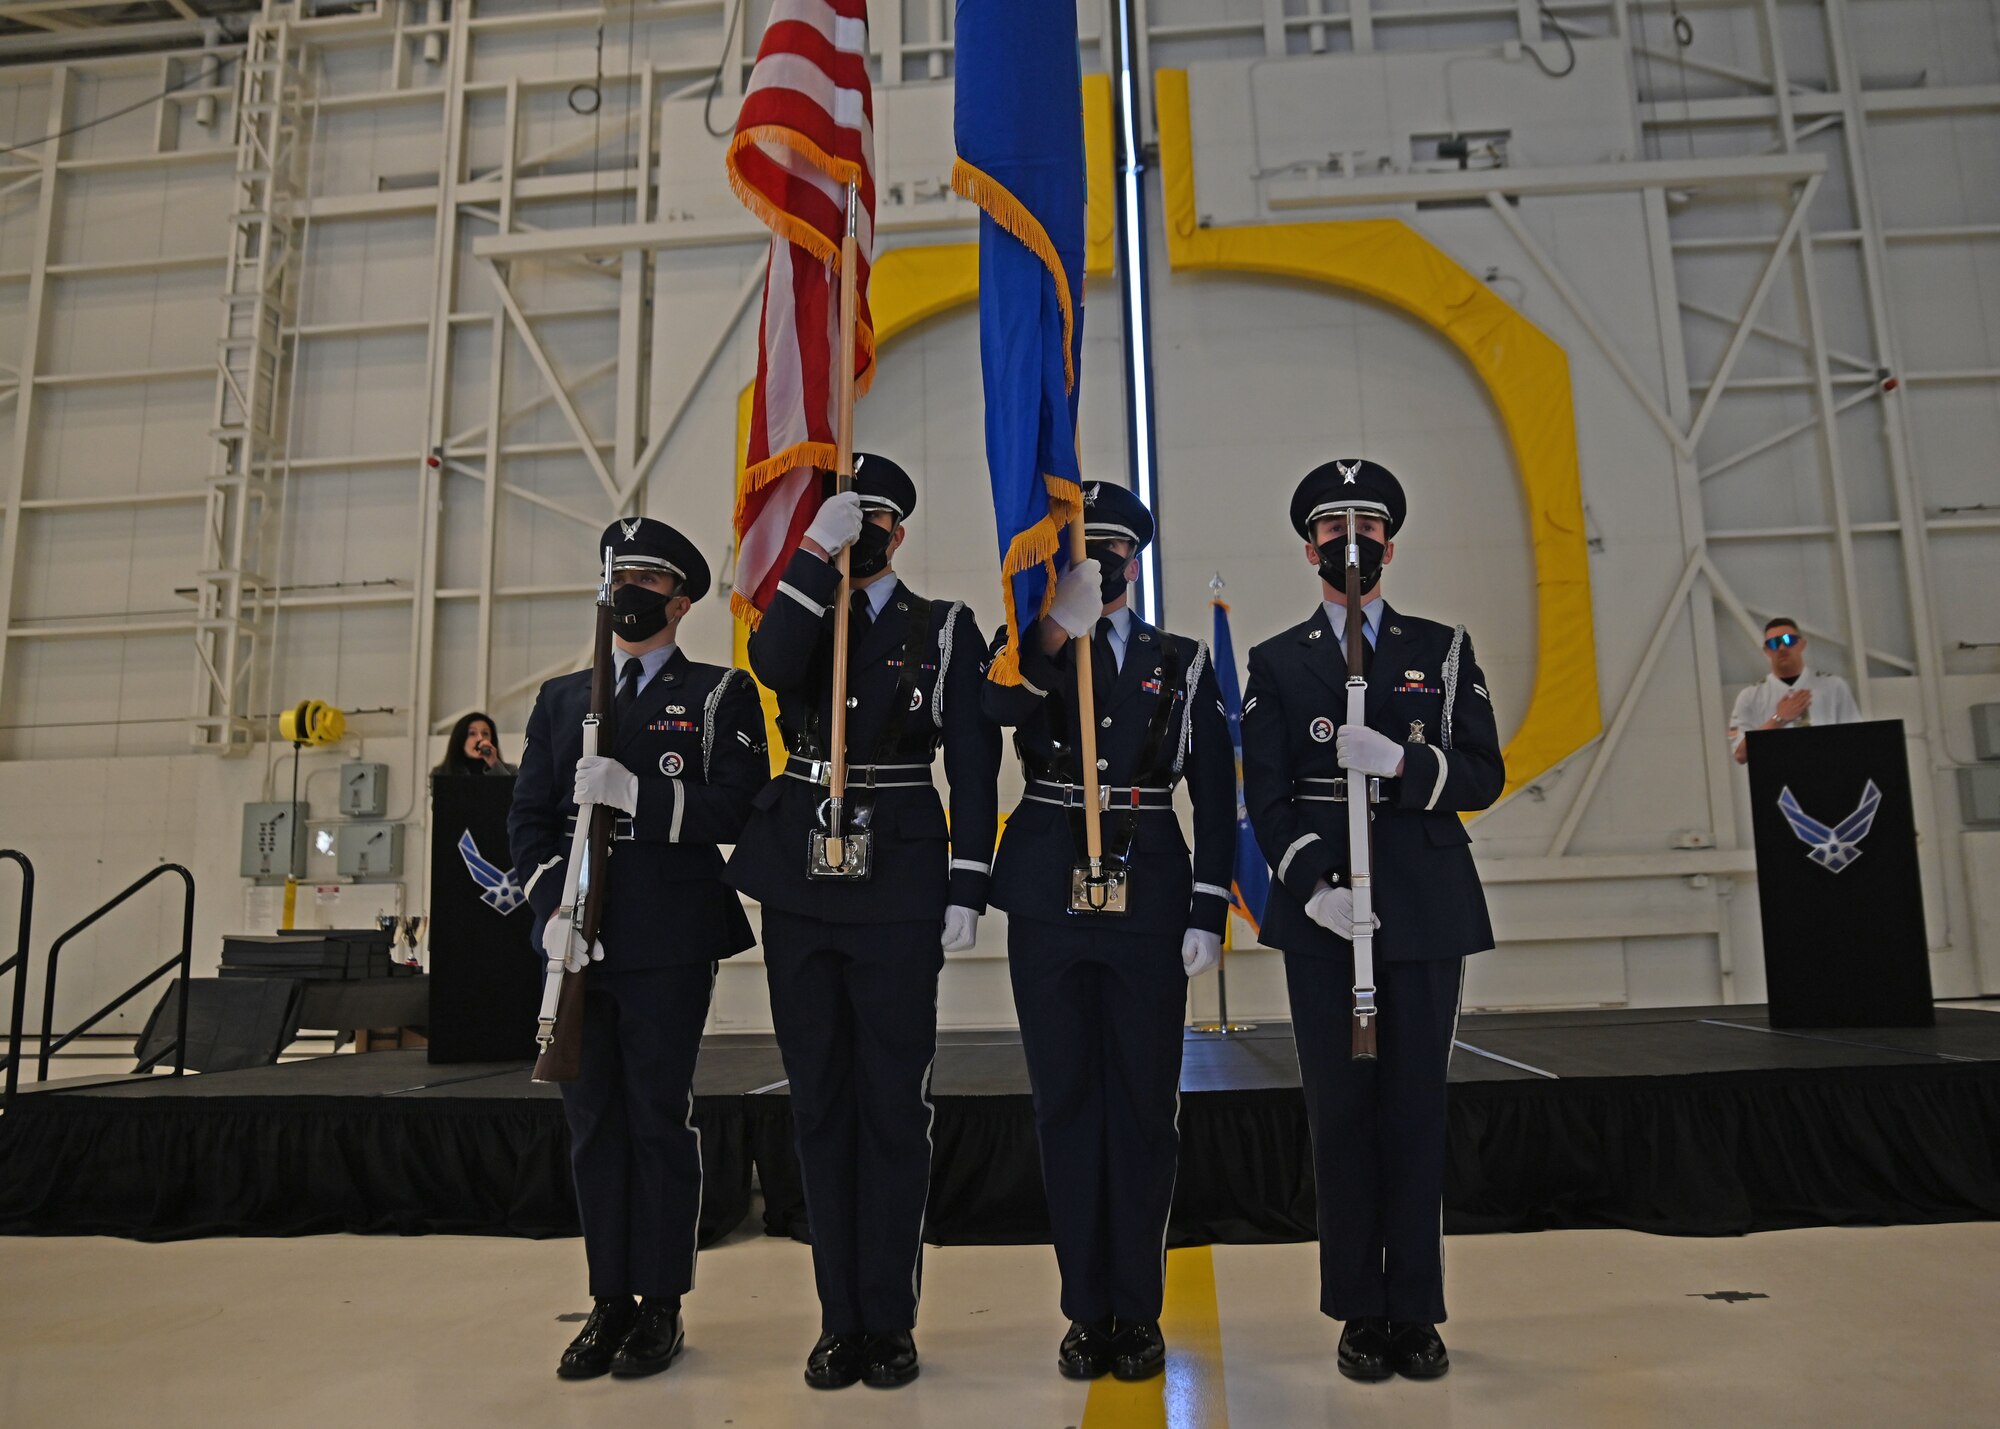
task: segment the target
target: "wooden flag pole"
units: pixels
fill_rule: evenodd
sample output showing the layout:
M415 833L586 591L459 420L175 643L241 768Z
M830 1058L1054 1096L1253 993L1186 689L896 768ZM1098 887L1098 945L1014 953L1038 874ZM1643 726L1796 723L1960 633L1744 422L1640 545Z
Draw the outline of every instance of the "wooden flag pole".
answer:
M1075 688L1077 693L1081 764L1085 795L1084 822L1086 849L1090 877L1095 880L1103 874L1103 850L1101 820L1101 786L1098 764L1091 631L1074 640ZM1069 528L1070 565L1074 568L1087 558L1084 510L1081 502Z
M828 819L825 846L827 863L837 870L846 863L843 811L847 771L846 747L851 585L849 575L851 547L843 547L835 559L840 578L834 612L834 643L828 756L830 764ZM847 187L847 221L841 249L840 270L836 492L846 492L853 488L853 448L856 375L854 348L857 323L858 211L858 181L851 179Z

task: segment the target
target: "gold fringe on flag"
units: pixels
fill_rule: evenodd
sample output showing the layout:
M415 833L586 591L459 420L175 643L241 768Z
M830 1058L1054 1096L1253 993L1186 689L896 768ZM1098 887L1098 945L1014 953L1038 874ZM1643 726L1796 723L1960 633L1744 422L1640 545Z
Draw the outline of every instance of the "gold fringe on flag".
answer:
M1006 645L993 660L987 676L998 684L1009 686L1021 684L1019 633L1024 627L1018 617L1011 577L1037 564L1044 567L1048 578L1035 619L1046 615L1052 603L1056 577L1053 558L1061 548L1067 529L1081 509L1082 495L1080 484L1045 473L1043 479L1050 498L1046 516L1014 537L1003 561L1002 596L1006 619Z
M1036 255L1052 273L1062 316L1064 366L1066 391L1074 391L1076 379L1072 355L1074 316L1064 265L1041 222L1002 183L959 157L953 162L952 189L978 206Z

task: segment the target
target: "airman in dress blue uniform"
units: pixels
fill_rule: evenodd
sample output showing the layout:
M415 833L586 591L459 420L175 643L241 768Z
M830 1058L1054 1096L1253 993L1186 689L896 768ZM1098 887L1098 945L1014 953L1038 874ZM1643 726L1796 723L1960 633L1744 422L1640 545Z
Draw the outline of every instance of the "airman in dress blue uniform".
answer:
M1178 1160L1178 1098L1188 978L1216 964L1228 905L1235 827L1234 755L1206 645L1147 625L1131 612L1127 589L1155 526L1143 503L1123 487L1095 482L1085 487L1087 558L1062 576L1050 612L1022 633L1019 685L985 684L987 709L1012 728L1028 784L1009 821L996 859L993 902L1009 914L1009 964L1032 1088L1045 1185L1069 1328L1059 1350L1058 1369L1070 1378L1148 1379L1163 1369L1164 1249ZM1124 914L1072 911L1072 875L1086 854L1073 638L1092 631L1094 702L1104 852L1130 878ZM1193 864L1172 797L1184 779L1193 805Z
M1244 798L1259 843L1274 872L1259 939L1282 950L1314 1150L1324 1314L1344 1322L1338 1368L1351 1379L1436 1378L1450 1367L1437 1325L1446 1319L1440 1226L1446 1147L1446 1080L1466 956L1493 947L1493 936L1461 813L1487 808L1506 779L1492 704L1466 632L1388 607L1379 585L1407 511L1403 490L1391 472L1369 460L1338 460L1312 470L1293 494L1290 517L1320 578L1321 602L1302 623L1251 649L1242 721ZM1354 909L1344 800L1355 795L1346 770L1360 771L1371 787L1378 1058L1351 1059ZM1347 725L1343 561L1349 521L1357 523L1364 584L1366 724Z
M779 723L789 754L784 771L764 788L728 866L732 884L760 902L773 1019L787 1076L822 1310L822 1334L809 1355L804 1378L813 1388L897 1387L919 1372L914 1339L931 1156L929 1083L935 1054L937 992L945 952L971 949L987 898L997 818L998 730L980 712L984 648L975 617L962 602L928 601L900 581L890 564L917 500L914 482L886 456L856 453L854 490L826 498L748 645L751 668L778 697ZM865 879L808 877L810 836L826 830L836 556L852 545L845 830L866 828L873 842ZM950 789L950 821L931 777L940 746Z
M638 517L612 523L597 545L613 552L617 693L607 753L582 757L582 719L589 710L590 670L546 681L533 708L509 818L510 847L546 946L553 946L567 858L580 800L607 804L620 811L599 940L570 970L588 966L581 1075L562 1089L595 1308L558 1365L562 1378L638 1377L668 1368L681 1345L680 1299L693 1285L702 1178L700 1138L692 1125L692 1077L718 961L754 943L740 899L724 881L720 845L734 842L769 771L761 710L753 683L745 673L692 661L676 646L680 621L710 587L710 569L693 542L663 522Z

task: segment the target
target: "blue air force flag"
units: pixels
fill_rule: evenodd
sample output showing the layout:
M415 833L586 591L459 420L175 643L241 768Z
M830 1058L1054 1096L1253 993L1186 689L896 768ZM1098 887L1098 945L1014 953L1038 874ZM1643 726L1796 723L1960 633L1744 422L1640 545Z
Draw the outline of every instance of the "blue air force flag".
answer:
M958 0L955 36L956 73L954 189L983 209L980 238L980 335L987 454L1001 560L1007 638L988 675L1001 684L1018 684L1020 632L1043 614L1066 558L1062 534L1081 508L1082 490L1076 443L1087 199L1076 0Z
M1212 600L1213 619L1212 644L1214 668L1235 757L1237 832L1231 890L1231 909L1256 932L1269 889L1270 871L1250 823L1243 792L1242 762L1241 695L1228 618L1228 607L1218 596Z

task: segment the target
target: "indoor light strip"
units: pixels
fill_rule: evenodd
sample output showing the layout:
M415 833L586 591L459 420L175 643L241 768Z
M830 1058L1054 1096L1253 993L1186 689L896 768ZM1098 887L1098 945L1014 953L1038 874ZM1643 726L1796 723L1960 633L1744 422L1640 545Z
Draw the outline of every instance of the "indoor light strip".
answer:
M1133 56L1135 48L1131 0L1118 0L1120 115L1122 149L1121 225L1125 246L1123 263L1128 404L1127 408L1133 489L1160 525L1157 503L1150 351L1150 312L1146 270L1143 166L1138 134ZM1150 624L1160 624L1163 608L1158 556L1160 544L1157 538L1140 553L1139 615Z

